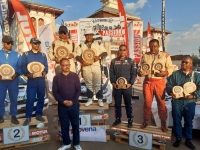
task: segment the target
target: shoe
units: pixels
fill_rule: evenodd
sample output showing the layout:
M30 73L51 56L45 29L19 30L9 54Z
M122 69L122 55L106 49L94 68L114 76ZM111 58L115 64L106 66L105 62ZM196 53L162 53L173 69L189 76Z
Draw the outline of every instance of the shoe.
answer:
M168 130L166 124L165 120L164 122L163 120L161 123L161 129L163 132L167 132Z
M57 150L65 150L71 148L71 144L67 145L63 145Z
M181 143L181 138L177 138L174 144L172 145L175 147L179 147Z
M104 106L103 100L101 99L99 99L98 102L99 106L102 107Z
M186 139L185 144L189 149L194 150L195 150L195 147L192 143L190 139Z
M129 128L133 127L132 122L133 124L133 119L132 118L128 118L128 128Z
M25 123L24 121L23 126L25 126L29 125L30 121L31 123L31 118L26 118Z
M11 122L14 124L18 124L21 123L17 120L16 116L11 116Z
M115 122L111 125L114 126L116 126L121 123L121 119L120 118L116 118Z
M36 115L36 119L39 121L44 122L46 120L40 115Z
M81 146L80 145L76 145L74 146L76 150L82 150Z
M2 116L0 116L0 123L3 123L4 121L4 117Z
M85 103L86 108L87 107L89 106L93 103L92 99L88 99L87 103Z
M144 121L140 127L141 128L143 129L147 127L148 125L148 120L144 120Z

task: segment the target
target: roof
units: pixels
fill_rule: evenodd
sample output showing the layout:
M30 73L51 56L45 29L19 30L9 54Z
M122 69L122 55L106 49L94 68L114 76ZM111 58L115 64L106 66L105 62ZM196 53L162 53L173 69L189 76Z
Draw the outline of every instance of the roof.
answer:
M102 11L104 12L108 12L109 13L118 15L119 13L118 9L113 8L104 6L103 7L97 10L92 14L89 16L87 17L90 18ZM141 20L140 17L134 16L131 14L126 12L127 19L140 20Z
M184 57L189 56L191 55L175 55L170 57L172 58L170 59L175 60L182 60Z
M163 31L159 28L158 28L151 26L151 32L161 32ZM168 34L172 34L172 32L168 30L165 30L165 33ZM143 33L147 32L147 28L144 28Z

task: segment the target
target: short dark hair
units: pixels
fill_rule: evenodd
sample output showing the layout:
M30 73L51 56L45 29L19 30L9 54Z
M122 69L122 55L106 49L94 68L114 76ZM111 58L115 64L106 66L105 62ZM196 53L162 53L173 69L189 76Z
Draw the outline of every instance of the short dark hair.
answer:
M70 62L69 59L65 58L62 58L60 61L60 65L63 61L67 60L66 61Z
M187 58L191 60L192 64L193 62L193 58L192 57L188 55L189 56L184 56L182 60L187 59Z
M149 41L149 46L150 44L150 43L155 42L157 42L158 46L159 44L159 40L155 39L153 39Z
M119 49L123 46L127 47L126 48L128 47L124 44L122 44L119 46Z

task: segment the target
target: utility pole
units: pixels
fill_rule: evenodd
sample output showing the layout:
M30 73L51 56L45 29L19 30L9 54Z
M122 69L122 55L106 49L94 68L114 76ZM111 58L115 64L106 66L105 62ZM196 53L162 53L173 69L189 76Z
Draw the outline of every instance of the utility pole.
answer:
M165 50L165 0L162 0L162 9L161 22L162 38L162 48L164 52Z

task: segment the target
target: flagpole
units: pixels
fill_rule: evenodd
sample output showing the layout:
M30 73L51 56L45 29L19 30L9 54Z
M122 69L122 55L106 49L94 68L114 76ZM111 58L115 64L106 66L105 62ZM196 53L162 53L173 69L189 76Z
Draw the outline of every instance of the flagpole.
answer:
M161 22L162 38L162 48L164 52L165 50L165 0L162 0L162 9Z

